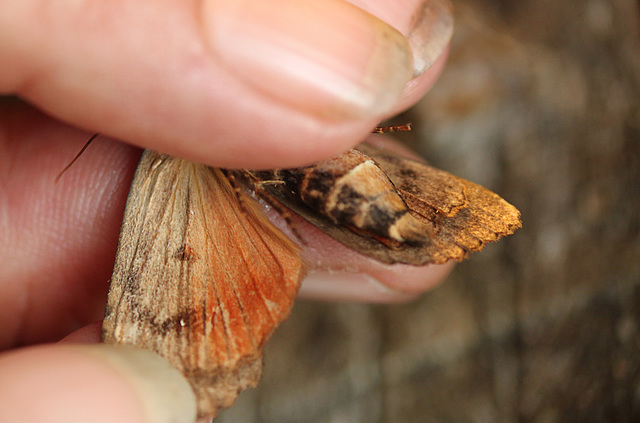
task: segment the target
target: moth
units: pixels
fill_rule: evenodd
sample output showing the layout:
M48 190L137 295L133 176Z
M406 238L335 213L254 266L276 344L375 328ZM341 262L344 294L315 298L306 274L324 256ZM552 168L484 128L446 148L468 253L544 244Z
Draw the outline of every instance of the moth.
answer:
M465 259L470 251L480 251L485 244L512 233L521 226L517 209L495 194L475 184L406 157L364 143L339 156L304 168L260 171L218 169L145 150L133 179L123 221L102 331L103 342L130 344L157 352L179 369L188 379L196 395L199 417L214 417L222 409L231 405L241 390L255 386L261 377L263 348L277 326L288 317L306 268L297 245L266 218L257 199L265 200L284 214L292 211L348 247L382 262L420 265Z

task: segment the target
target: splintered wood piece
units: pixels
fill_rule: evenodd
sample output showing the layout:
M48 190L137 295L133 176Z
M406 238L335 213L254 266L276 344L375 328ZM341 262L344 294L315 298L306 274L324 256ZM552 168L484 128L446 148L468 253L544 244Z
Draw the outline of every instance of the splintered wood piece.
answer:
M267 220L254 199L241 189L234 190L221 170L158 154L146 150L136 172L127 203L103 326L102 338L105 343L130 344L154 351L164 357L187 377L197 397L199 416L212 417L235 400L239 392L258 383L262 369L262 350L273 331L290 313L304 270L297 247Z

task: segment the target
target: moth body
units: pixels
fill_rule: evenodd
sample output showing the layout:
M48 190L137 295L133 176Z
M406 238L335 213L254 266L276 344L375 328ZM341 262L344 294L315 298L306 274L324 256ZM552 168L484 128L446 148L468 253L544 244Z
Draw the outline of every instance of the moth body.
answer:
M354 149L332 159L302 168L257 172L258 177L270 183L270 191L286 191L287 196L294 198L315 212L324 216L334 223L350 228L355 232L371 236L390 246L396 244L423 245L429 241L432 233L431 228L415 218L389 178L376 162L370 157Z

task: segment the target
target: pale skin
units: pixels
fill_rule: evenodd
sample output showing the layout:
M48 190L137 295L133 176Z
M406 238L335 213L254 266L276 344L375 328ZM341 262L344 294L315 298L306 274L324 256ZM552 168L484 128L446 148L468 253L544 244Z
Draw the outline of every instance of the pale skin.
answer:
M54 8L36 0L0 1L0 94L15 97L0 99L0 223L0 348L6 351L0 355L0 421L96 421L143 422L149 419L132 388L130 381L94 357L90 359L67 345L40 345L44 342L57 342L79 328L84 327L67 339L77 342L97 342L100 334L96 323L102 316L126 195L142 146L220 167L266 168L298 166L330 157L364 140L379 120L410 107L429 90L443 67L446 45L429 68L404 86L382 111L370 103L350 106L353 116L336 115L332 108L337 102L323 87L310 89L301 104L293 96L303 83L290 76L273 81L281 92L273 93L254 80L229 69L238 64L218 51L216 43L198 38L208 30L192 26L212 18L201 17L200 13L217 14L198 1L57 1ZM450 270L450 265L426 267L384 266L354 254L301 224L301 232L313 240L304 255L321 269L349 269L331 278L321 272L304 281L301 296L320 300L387 302L409 300L438 284ZM420 1L375 0L352 0L355 5L402 30ZM344 9L345 22L336 38L357 40L349 21L363 18L337 0L328 3L335 19ZM56 184L55 178L93 132L104 133ZM352 56L336 53L335 58L348 70ZM384 90L385 79L360 90ZM270 68L264 78L279 78Z

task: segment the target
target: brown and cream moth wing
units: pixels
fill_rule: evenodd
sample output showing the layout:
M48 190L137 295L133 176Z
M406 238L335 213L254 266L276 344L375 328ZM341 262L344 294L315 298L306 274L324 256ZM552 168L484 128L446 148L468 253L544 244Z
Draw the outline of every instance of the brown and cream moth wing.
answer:
M513 233L521 227L520 212L512 205L493 192L478 185L418 161L400 157L383 149L368 144L364 144L357 147L373 157L386 172L413 213L420 218L433 222L436 227L429 249L437 250L441 256L456 260L465 259L468 251L479 251L488 243Z
M253 198L243 190L235 190L221 170L158 154L147 150L142 157L134 178L126 208L103 326L103 342L129 344L152 350L165 357L188 378L197 397L199 416L213 416L233 402L241 390L257 385L261 375L263 347L273 331L290 313L304 270L297 247L266 219Z
M360 151L353 149L333 158L301 168L283 169L255 173L260 179L281 182L274 190L287 192L289 196L304 204L333 223L338 224L358 233L376 238L381 242L393 245L404 243L415 245L422 245L430 240L430 227L415 219L393 184L375 161Z
M355 148L375 160L384 170L402 197L414 211L416 207L426 203L440 214L447 216L453 216L461 209L467 206L467 199L465 184L460 183L460 179L446 172L432 167L421 162L404 157L367 143L361 143Z
M373 177L380 179L374 185L381 187L392 186L394 191L404 202L411 216L415 218L424 231L424 240L420 242L392 242L383 238L389 235L382 231L376 234L365 231L358 231L343 222L327 219L326 214L309 202L301 198L302 194L283 184L268 184L264 187L280 202L332 237L348 247L374 259L388 264L399 263L418 265L443 263L449 260L461 260L467 257L469 251L478 251L487 243L514 232L520 225L520 216L517 209L492 192L470 182L417 161L409 159L363 142L355 150L375 162L382 171ZM281 175L304 174L311 170L323 169L325 165L334 162L344 165L343 157L353 155L353 150L326 162L298 170L276 171L272 176L287 180ZM337 172L324 172L319 175L328 186L343 183L348 167ZM354 185L372 185L371 174L363 178L353 177L347 183ZM365 212L371 208L360 206L360 211Z

